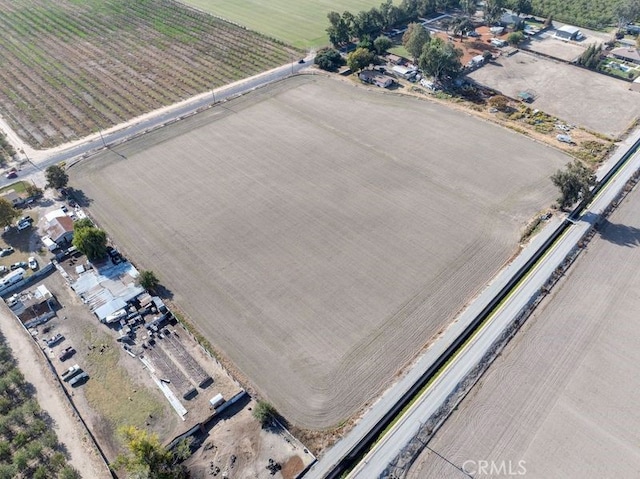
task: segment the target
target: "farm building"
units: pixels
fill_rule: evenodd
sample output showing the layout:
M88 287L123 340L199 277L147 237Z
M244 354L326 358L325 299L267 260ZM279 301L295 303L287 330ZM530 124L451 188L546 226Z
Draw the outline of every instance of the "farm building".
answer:
M576 27L568 25L564 25L555 31L554 36L559 39L567 41L572 40L580 40L584 38L584 37L580 30Z
M360 72L359 79L366 83L373 84L379 87L384 88L388 88L393 85L393 79L377 71L367 70Z
M15 190L11 189L1 195L2 197L3 198L10 202L15 206L20 206L23 202L24 204L24 198L18 194Z
M386 58L388 62L394 65L402 65L406 63L406 59L400 56L393 54L388 54Z
M48 220L47 235L49 239L58 245L62 245L70 243L73 238L73 233L74 227L73 220L67 214L62 216L55 216Z
M501 16L499 24L506 26L516 25L524 21L523 20L523 19L516 15L511 13L506 12Z
M637 48L629 47L619 47L621 48L616 48L611 51L610 55L620 60L626 61L637 64L640 64L640 52Z
M397 75L405 79L409 79L413 77L417 74L417 69L414 67L408 67L397 65L392 68L393 72Z
M40 285L33 291L20 296L17 300L11 307L12 312L18 317L25 327L29 328L43 323L47 321L55 315L55 309L57 305L56 299L51 292L47 289L45 285Z

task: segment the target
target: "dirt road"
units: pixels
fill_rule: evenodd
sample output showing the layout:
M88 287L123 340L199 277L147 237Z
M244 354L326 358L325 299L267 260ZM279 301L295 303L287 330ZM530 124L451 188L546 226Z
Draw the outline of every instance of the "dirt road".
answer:
M27 381L34 386L37 400L43 410L47 412L54 421L54 428L59 440L69 454L69 463L82 473L82 477L93 479L111 478L110 473L101 460L81 422L73 414L72 409L60 388L56 383L42 356L37 347L17 321L5 304L1 301L0 308L0 330L12 350L17 362Z

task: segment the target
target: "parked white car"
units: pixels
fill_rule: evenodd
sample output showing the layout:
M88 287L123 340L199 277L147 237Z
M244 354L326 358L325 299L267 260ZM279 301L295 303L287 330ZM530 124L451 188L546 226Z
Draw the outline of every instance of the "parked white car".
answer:
M32 256L28 258L28 265L30 269L35 270L38 268L38 263L35 257Z

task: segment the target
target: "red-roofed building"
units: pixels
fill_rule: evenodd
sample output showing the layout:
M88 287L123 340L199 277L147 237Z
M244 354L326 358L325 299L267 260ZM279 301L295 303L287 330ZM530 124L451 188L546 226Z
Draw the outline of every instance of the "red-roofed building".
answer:
M72 219L68 216L65 215L52 218L49 222L49 225L47 229L47 236L53 241L59 245L64 245L72 242L73 236L74 224Z

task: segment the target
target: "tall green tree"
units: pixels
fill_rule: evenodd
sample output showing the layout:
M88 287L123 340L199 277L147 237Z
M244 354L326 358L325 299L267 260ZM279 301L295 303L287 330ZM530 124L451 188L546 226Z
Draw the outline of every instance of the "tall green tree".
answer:
M342 45L346 43L350 40L349 32L349 28L342 16L336 12L331 12L327 15L330 22L330 26L326 30L329 36L329 40L334 46L338 46Z
M159 280L153 271L145 270L140 273L140 276L138 281L140 285L144 288L148 290L152 290L159 285Z
M518 46L524 39L525 38L523 33L519 31L517 31L509 34L507 38L508 43L513 46Z
M495 24L499 22L504 12L505 8L505 0L485 0L484 11L484 17L488 24Z
M393 45L392 41L387 37L382 35L374 39L373 46L376 51L378 55L382 55L388 51Z
M59 165L50 165L45 171L45 175L47 182L46 188L55 188L53 189L63 188L67 186L69 178L64 168Z
M107 238L106 233L102 230L95 227L84 227L86 228L75 229L72 243L79 251L86 255L89 260L92 261L106 257Z
M450 43L445 42L439 38L435 38L425 47L418 61L419 67L427 74L442 82L456 78L460 73L462 69L462 65L460 59L462 55L462 51L453 47Z
M173 453L162 446L157 436L132 426L120 428L119 432L123 437L127 452L118 456L111 467L116 470L123 468L129 473L129 477L153 479L186 479L188 475L186 468L177 463L177 459Z
M347 59L347 64L353 72L358 72L366 67L373 62L375 57L374 53L365 48L358 48L352 52L348 54Z
M510 5L511 9L515 12L518 17L522 14L527 15L531 13L533 9L531 0L511 0Z
M590 198L591 192L591 188L596 185L597 180L595 174L588 168L577 159L573 162L568 164L564 170L558 170L551 178L554 185L560 189L560 196L557 201L560 207L564 209L574 204L579 200Z
M14 206L12 202L11 202L5 198L0 198L0 227L8 226L12 224L14 219L18 217L20 213Z
M320 68L327 71L335 71L341 66L345 64L345 61L338 51L332 48L325 48L318 51L315 58L314 62Z
M476 13L477 9L477 4L476 0L461 0L460 2L460 6L463 11L467 14L469 15L473 15Z
M403 45L412 57L415 63L417 59L421 54L425 45L427 45L430 41L430 35L422 25L418 23L412 23L408 25L407 31L404 34L402 40Z

